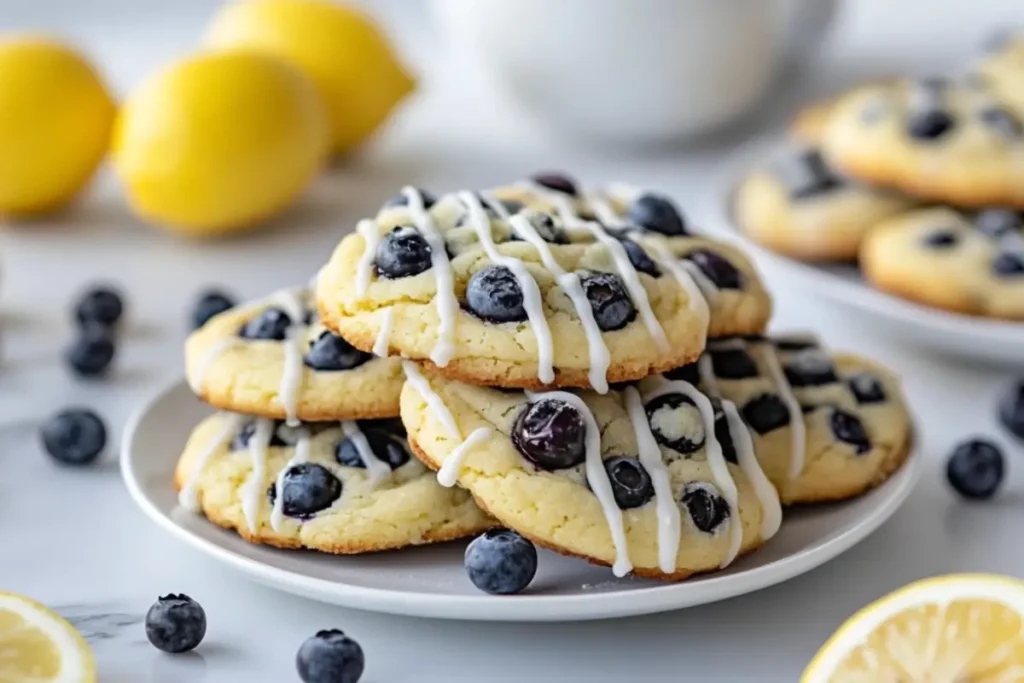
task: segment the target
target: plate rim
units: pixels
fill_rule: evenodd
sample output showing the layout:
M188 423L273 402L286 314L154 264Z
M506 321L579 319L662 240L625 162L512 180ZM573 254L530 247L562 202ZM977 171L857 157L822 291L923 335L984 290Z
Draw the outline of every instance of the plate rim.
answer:
M358 586L325 579L300 575L238 554L177 524L150 499L138 476L134 462L142 449L132 448L141 422L164 398L188 385L180 376L152 393L130 416L122 436L119 458L121 475L132 501L152 522L178 540L261 584L309 599L360 610L395 615L469 621L511 622L574 621L609 619L672 611L727 599L773 586L825 564L859 543L885 523L905 502L920 479L922 457L915 447L897 471L884 483L895 487L882 503L848 530L821 544L751 570L753 577L745 573L704 578L698 599L693 599L693 592L678 589L687 586L686 582L661 584L624 591L571 595L530 595L508 596L431 594Z

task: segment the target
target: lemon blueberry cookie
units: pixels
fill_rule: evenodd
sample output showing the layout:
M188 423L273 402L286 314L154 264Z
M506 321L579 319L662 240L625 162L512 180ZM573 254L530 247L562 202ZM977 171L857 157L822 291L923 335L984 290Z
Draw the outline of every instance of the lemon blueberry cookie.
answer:
M937 207L912 212L883 222L870 232L862 248L860 262L865 276L876 288L923 304L966 314L1013 320L1024 320L1024 214L1007 208L987 209L971 214L949 208Z
M822 145L827 160L842 173L862 181L900 190L919 199L973 207L1004 205L1024 206L1024 128L1020 115L991 88L951 80L934 78L858 89L840 101L829 121Z
M783 335L768 337L712 340L699 362L665 374L668 378L689 381L711 396L733 401L749 428L758 461L785 504L850 498L884 481L909 455L911 444L911 422L897 377L881 366L854 355L829 353L812 335ZM699 433L699 418L687 403L678 424L689 424L686 433Z
M499 200L469 192L458 192L436 199L410 186L373 219L360 222L357 232L344 238L318 278L317 301L323 323L363 352L376 348L429 364L446 375L476 383L514 387L591 386L603 392L610 382L633 379L695 359L704 347L709 310L692 275L671 256L664 245L630 240L631 247L596 222L570 226L549 214L529 209L513 213Z
M199 511L216 525L235 530L248 541L286 548L306 548L340 554L354 554L431 543L472 535L495 525L462 489L440 487L433 473L410 455L401 422L393 419L334 423L302 423L292 428L280 421L221 412L204 420L193 432L176 467L174 481L182 506Z
M999 94L1019 111L1024 109L1024 31L1001 31L992 36L986 43L984 56L976 62L972 73L986 85Z
M424 371L407 362L407 382L402 393L402 417L415 453L449 486L456 482L470 491L481 506L501 522L542 546L612 567L616 575L634 574L672 580L726 566L741 554L760 546L777 531L781 517L778 496L757 463L749 434L734 404L712 400L685 381L654 377L601 394L591 391L521 392L473 386ZM694 424L678 422L672 406L690 404L697 417Z
M186 374L190 387L206 402L222 410L288 420L292 423L307 421L393 417L398 414L398 398L403 379L399 359L379 358L355 348L319 324L311 293L305 289L281 290L263 300L235 307L212 317L190 336L185 345Z

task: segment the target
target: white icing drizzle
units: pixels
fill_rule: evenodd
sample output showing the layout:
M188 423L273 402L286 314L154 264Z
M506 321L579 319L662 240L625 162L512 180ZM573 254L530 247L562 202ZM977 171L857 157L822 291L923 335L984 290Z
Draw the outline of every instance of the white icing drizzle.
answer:
M624 391L625 404L636 435L639 460L651 477L658 516L658 545L659 567L666 574L674 573L676 569L676 562L680 541L681 515L673 494L668 470L663 461L660 449L653 435L639 392L635 387L629 386Z
M437 473L437 480L440 485L450 488L455 485L464 460L468 453L481 442L485 440L492 434L493 430L488 427L479 427L469 434L466 439L448 454Z
M717 398L721 396L720 388L714 371L711 357L709 352L705 351L699 358L697 362L698 371L701 382L706 393Z
M601 454L600 430L595 418L587 405L579 396L563 391L553 391L541 393L526 392L530 402L549 399L565 402L575 408L580 414L586 424L585 445L585 471L588 483L598 500L609 528L616 555L612 569L614 576L621 577L632 571L633 566L630 560L622 512L615 501L610 482Z
M394 313L393 307L388 307L381 310L381 321L377 337L372 348L372 352L379 357L385 358L388 357L390 348L390 339L393 325Z
M523 304L537 345L538 365L538 379L548 385L554 381L553 344L551 335L544 312L542 298L539 287L521 259L505 256L498 252L491 234L490 221L478 198L472 192L464 191L457 194L459 198L468 210L470 221L487 256L496 265L506 267L516 278L523 296Z
M344 436L353 443L368 473L371 488L375 488L383 481L391 476L392 471L389 465L378 458L372 449L365 435L354 421L341 421L341 426Z
M792 441L790 462L787 474L790 480L796 479L802 472L805 458L806 440L806 432L802 409L793 392L790 383L786 377L773 344L769 341L764 344L764 359L770 375L778 390L779 396L788 409Z
M412 219L432 251L430 257L436 283L435 301L439 319L437 339L429 357L436 365L443 367L447 365L454 354L455 348L453 340L458 304L455 294L452 269L447 254L445 240L434 224L432 217L424 207L423 197L416 188L408 186L401 190L406 199Z
M737 454L738 464L750 482L759 501L762 513L762 521L760 533L762 539L766 541L776 534L781 524L782 515L781 506L777 491L764 473L756 456L751 435L738 410L732 401L722 400L723 411L727 420L730 435Z
M278 474L275 485L275 498L270 517L271 527L275 532L279 532L284 517L283 510L283 496L285 474L294 466L307 462L309 458L311 447L311 438L308 429L303 429L299 432L295 447L295 451L293 456L284 466Z
M256 420L256 428L249 441L249 451L251 460L252 470L249 476L241 488L242 499L241 504L244 518L250 531L256 532L258 525L258 514L261 498L265 493L264 484L267 462L267 449L273 434L274 422L268 419L260 418Z
M242 346L246 343L243 339L236 337L231 337L217 341L211 346L198 364L193 377L189 378L190 389L195 393L199 394L204 384L205 377L215 361L221 354L230 349Z
M720 565L721 569L728 566L737 556L742 543L742 524L739 516L738 491L730 473L719 442L714 435L715 431L714 409L709 399L689 383L682 380L673 380L663 379L654 390L643 396L645 403L659 396L671 393L682 393L692 400L701 414L704 425L705 437L705 452L708 464L711 469L713 481L729 507L729 519L730 545L726 555Z
M370 280L377 248L380 241L380 232L375 220L364 219L357 224L356 231L364 238L365 248L357 264L356 283L356 294L361 298L365 296Z
M220 448L236 434L244 422L244 416L228 413L221 413L220 416L223 421L221 428L205 447L203 451L197 458L188 478L179 492L178 501L181 506L193 511L198 511L199 507L197 492L198 486L198 480L210 459Z
M280 401L285 411L286 425L296 428L300 423L297 416L298 395L304 378L302 359L306 336L305 312L296 292L292 290L283 290L272 296L290 318L292 322L286 333L286 338L283 343L285 355L283 371L278 393Z
M439 420L452 439L461 440L461 433L453 416L441 398L432 388L415 363L403 359L402 364L407 383L414 388L426 402L429 408L437 420Z
M640 244L647 249L659 266L671 274L687 294L689 302L689 309L697 314L702 330L701 343L702 347L706 345L710 323L710 310L706 294L700 287L684 261L676 258L661 240L649 238L640 238Z

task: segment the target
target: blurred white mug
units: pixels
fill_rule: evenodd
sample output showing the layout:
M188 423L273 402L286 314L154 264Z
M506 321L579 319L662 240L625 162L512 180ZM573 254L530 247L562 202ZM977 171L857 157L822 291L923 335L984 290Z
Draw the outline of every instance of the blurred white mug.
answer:
M430 0L433 14L447 40L483 68L501 91L562 133L605 141L647 143L675 139L720 127L747 113L762 98L784 68L813 54L832 21L837 0Z

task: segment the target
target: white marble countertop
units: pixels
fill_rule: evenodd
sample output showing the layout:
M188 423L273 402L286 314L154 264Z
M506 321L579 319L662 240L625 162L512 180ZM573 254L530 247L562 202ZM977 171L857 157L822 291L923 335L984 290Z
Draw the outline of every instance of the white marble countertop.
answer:
M452 106L459 80L440 71L413 2L386 3L388 19L428 67L424 90L370 152L324 177L300 206L257 235L211 244L183 243L141 225L127 214L111 179L105 175L81 205L56 221L0 230L2 359L0 369L0 588L29 594L73 618L94 647L104 682L295 681L293 655L304 638L321 628L340 627L361 641L368 655L367 683L464 680L511 681L731 680L794 681L809 657L843 619L865 603L916 578L953 571L990 571L1024 576L1019 530L1024 523L1022 449L999 436L1010 456L1011 486L999 502L970 506L957 501L944 487L941 463L954 442L971 434L997 434L993 404L1007 374L910 348L789 287L780 273L765 271L779 302L776 327L816 327L830 343L867 352L901 371L918 417L926 474L907 504L888 524L851 552L810 574L753 595L682 612L611 622L545 625L466 624L382 616L323 606L254 585L166 536L134 508L116 472L117 434L144 397L179 373L188 306L201 286L221 283L248 297L304 280L324 261L343 230L406 181L437 189L494 184L542 168L568 168L591 182L625 179L671 191L697 220L711 220L723 158L738 142L776 127L797 101L862 77L902 70L924 74L950 65L974 48L987 29L1009 19L1024 25L1024 13L999 0L950 1L856 0L848 9L824 56L742 129L646 158L569 148L535 134L483 104ZM200 1L71 3L47 2L0 4L2 28L45 26L73 35L98 57L122 90L155 66L190 48L209 10ZM113 377L97 384L73 381L61 363L60 350L69 338L68 305L76 291L100 277L121 282L128 293L131 323ZM42 417L69 403L93 406L108 419L113 435L105 463L81 471L54 467L37 445L36 428ZM157 653L145 640L140 619L157 594L186 591L206 607L210 625L205 643L192 655L174 658Z

